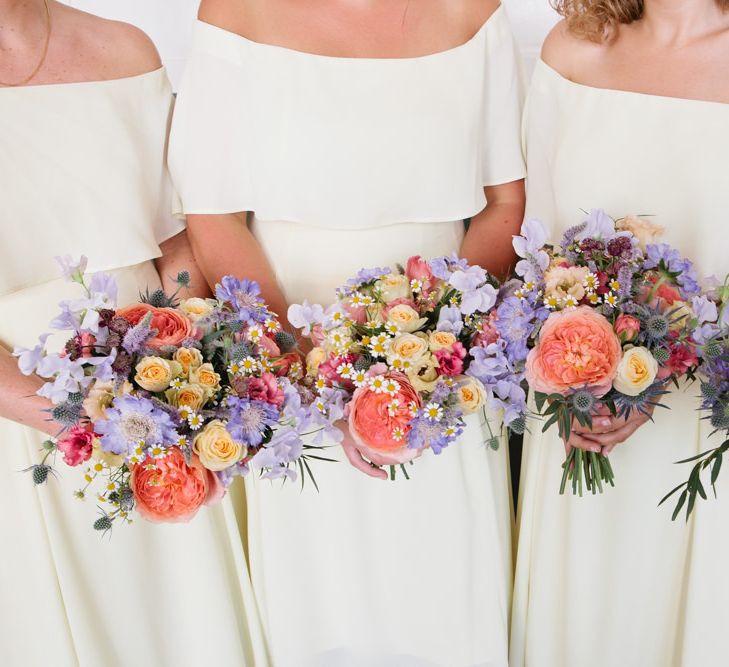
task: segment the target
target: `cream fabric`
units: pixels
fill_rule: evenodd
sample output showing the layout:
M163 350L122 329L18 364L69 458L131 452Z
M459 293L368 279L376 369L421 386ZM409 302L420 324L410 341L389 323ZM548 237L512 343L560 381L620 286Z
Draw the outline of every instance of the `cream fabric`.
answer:
M446 52L419 58L381 60L325 57L259 44L201 22L196 25L195 45L177 102L170 147L170 167L186 213L256 212L252 229L267 256L289 302L335 300L334 289L361 268L405 261L411 253L431 257L458 250L463 236L463 218L484 208L483 186L521 179L525 175L519 142L520 83L514 45L503 10L499 10L468 43ZM365 476L345 463L314 462L320 490L247 479L251 570L272 657L277 667L506 667L511 585L511 513L507 447L489 452L480 421L472 418L461 440L437 458L428 452L412 468L412 481L382 482ZM324 454L344 459L336 446Z
M84 468L69 469L58 458L59 477L36 489L24 470L41 458L42 433L0 418L3 459L0 468L0 521L3 549L0 566L0 664L10 667L71 666L192 667L210 662L227 667L268 665L238 528L230 499L216 508L206 508L188 525L154 525L139 519L131 526L117 526L111 539L93 531L98 502L93 496L81 503L72 493L83 486ZM56 313L59 300L78 297L80 288L57 279L43 280L49 272L57 275L52 256L61 252L88 254L93 266L110 266L119 284L119 305L136 301L140 290L159 287L159 278L151 260L126 267L125 263L158 255L157 242L182 227L157 215L164 172L163 154L170 97L163 71L127 80L0 90L1 254L0 284L7 290L22 282L39 283L0 296L0 344L11 350L15 345L32 346Z
M178 97L171 138L170 167L185 213L226 213L254 210L263 219L297 221L335 229L357 229L406 221L435 222L467 218L485 207L483 187L522 179L523 165L518 141L521 86L516 47L503 9L499 9L470 41L449 51L419 58L387 59L330 58L257 43L200 21L196 24L192 51Z
M671 521L672 506L656 507L662 496L687 477L687 468L672 463L710 447L708 423L699 420L696 386L684 386L665 401L672 410L656 409L655 423L646 425L611 455L617 486L598 497L558 496L564 449L554 429L543 435L537 425L526 439L522 469L518 551L511 654L511 667L624 667L719 667L726 664L725 632L729 619L729 578L725 565L729 556L729 475L719 482L719 499L700 503L690 524ZM549 223L554 237L583 218L582 209L603 208L611 215L652 214L666 229L665 240L695 260L701 273L724 275L729 268L724 222L729 205L729 106L594 88L571 83L541 61L537 66L526 111L525 142L529 175L527 215Z

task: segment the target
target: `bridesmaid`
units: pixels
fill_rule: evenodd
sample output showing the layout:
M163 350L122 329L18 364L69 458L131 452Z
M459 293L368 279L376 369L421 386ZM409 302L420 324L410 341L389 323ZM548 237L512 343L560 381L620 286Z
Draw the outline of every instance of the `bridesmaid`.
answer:
M696 412L698 387L691 385L676 391L665 401L672 409L656 409L653 424L642 418L596 420L594 431L574 435L568 445L610 453L618 484L601 496L580 498L557 495L564 450L553 429L544 436L536 428L525 444L519 518L519 538L511 655L513 667L614 667L633 664L643 667L712 667L727 664L725 631L729 623L729 540L726 529L729 512L729 478L720 479L719 501L702 502L689 526L671 522L672 507L656 507L659 499L686 477L686 467L671 464L708 448L710 427ZM528 175L527 216L545 219L556 236L585 217L581 210L599 206L615 217L649 212L665 230L664 240L695 260L700 273L724 276L729 269L725 225L729 201L729 17L727 0L562 0L556 5L565 19L546 40L527 106L525 130Z
M512 264L511 236L523 220L523 167L520 144L520 84L515 46L505 14L496 1L325 0L311 4L279 0L203 0L173 124L169 162L181 196L195 254L210 285L228 271L259 280L273 309L285 315L288 304L308 300L332 302L335 288L363 267L391 265L415 253L430 257L456 252L502 275ZM413 468L412 481L383 482L385 471L368 464L350 442L329 452L346 463L317 465L320 492L247 479L250 558L255 589L274 663L279 667L324 666L506 666L508 619L511 595L511 511L506 447L489 452L480 420L475 417L459 442L438 458L426 453ZM473 218L464 237L464 218Z
M17 345L32 347L57 311L58 300L78 297L78 286L59 281L53 255L88 255L91 270L108 270L118 280L120 305L137 300L140 290L167 285L181 268L189 269L200 294L207 293L204 279L195 268L183 224L171 219L164 156L172 96L169 84L154 47L146 35L128 25L106 21L55 2L39 0L0 0L0 310L0 438L4 457L0 466L0 522L3 547L0 569L0 664L9 666L198 665L214 654L220 665L267 665L254 624L247 624L250 585L245 576L245 561L230 503L201 513L191 525L169 526L140 523L118 528L110 542L90 528L98 512L93 497L82 504L72 494L83 485L82 470L59 467L60 478L37 488L22 471L38 460L42 441L59 428L47 420L48 403L34 395L41 380L22 376L9 352Z

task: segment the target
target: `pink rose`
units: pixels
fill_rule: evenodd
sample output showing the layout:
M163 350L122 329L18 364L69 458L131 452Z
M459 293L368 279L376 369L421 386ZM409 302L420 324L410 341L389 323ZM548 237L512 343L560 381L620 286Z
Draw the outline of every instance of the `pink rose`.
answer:
M350 304L344 304L344 309L347 314L347 317L354 323L360 325L364 325L367 321L367 312L364 306L355 307Z
M302 359L300 353L297 351L292 351L272 361L275 374L280 377L286 377L289 373L291 366L295 363L302 363Z
M386 321L388 317L390 312L394 308L399 305L406 305L408 306L417 312L419 312L419 309L416 303L412 299L402 298L398 298L388 303L383 310L383 316Z
M270 373L265 373L260 377L253 377L249 379L247 391L248 397L252 399L266 402L279 407L283 405L285 398L284 393L278 383L276 376Z
M462 343L457 341L453 345L451 350L445 349L437 350L433 354L437 361L439 374L451 377L462 374L464 366L464 360L466 356L466 351Z
M98 437L94 432L86 430L86 428L79 426L73 426L57 443L58 450L62 452L64 461L68 465L74 467L82 464L90 459L93 451L93 443L95 438Z
M474 338L472 345L476 347L485 347L496 342L500 337L500 335L495 324L498 319L496 312L492 311L487 318L484 319L481 324L481 328Z
M582 306L575 309L552 313L543 326L537 344L529 353L526 366L526 377L532 389L546 394L557 393L565 395L572 389L588 387L599 397L604 396L610 389L617 372L622 353L620 342L607 319L588 306Z
M179 346L184 340L193 337L193 328L190 321L183 314L172 308L157 308L147 304L136 304L117 311L117 316L123 318L133 326L139 323L148 313L152 313L151 328L157 330L157 334L147 342L150 348L157 349L167 346Z
M142 517L153 522L186 522L193 518L203 504L213 504L223 498L224 490L216 475L203 467L196 455L192 455L191 466L187 465L183 454L177 447L173 447L167 456L161 459L150 459L131 467L130 485L135 497L136 507Z
M433 274L428 262L424 260L419 256L413 256L408 259L405 274L411 281L414 280L420 281L423 287L423 293L426 293L431 289Z
M406 375L396 372L387 372L382 377L386 380L395 380L400 387L393 397L386 393L376 393L368 384L356 390L349 404L349 423L350 433L365 455L380 457L384 456L395 464L412 460L420 454L419 450L407 447L407 436L412 418L410 404L421 406L420 397L410 383Z
M634 340L640 331L641 325L639 320L631 315L621 314L617 319L614 326L615 333L617 334L622 342L628 342Z
M264 351L268 353L270 357L276 357L280 356L281 352L279 347L273 338L267 335L263 335L257 344Z

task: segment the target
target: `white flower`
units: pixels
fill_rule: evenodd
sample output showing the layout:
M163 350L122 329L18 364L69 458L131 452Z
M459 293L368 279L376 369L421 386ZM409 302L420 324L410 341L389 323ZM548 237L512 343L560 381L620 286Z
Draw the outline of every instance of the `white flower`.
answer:
M614 388L619 392L628 396L638 396L651 386L656 379L659 368L658 362L647 348L641 347L632 347L625 351L618 367L616 377L613 383Z

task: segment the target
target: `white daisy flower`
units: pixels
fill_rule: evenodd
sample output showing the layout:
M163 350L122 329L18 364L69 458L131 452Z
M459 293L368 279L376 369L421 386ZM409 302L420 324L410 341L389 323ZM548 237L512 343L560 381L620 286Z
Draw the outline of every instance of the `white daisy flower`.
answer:
M438 422L442 419L443 415L443 409L438 403L427 403L424 409L424 413L427 418L432 421Z

